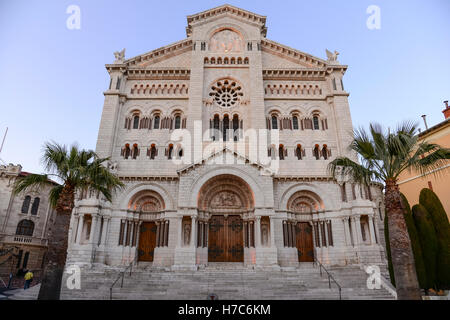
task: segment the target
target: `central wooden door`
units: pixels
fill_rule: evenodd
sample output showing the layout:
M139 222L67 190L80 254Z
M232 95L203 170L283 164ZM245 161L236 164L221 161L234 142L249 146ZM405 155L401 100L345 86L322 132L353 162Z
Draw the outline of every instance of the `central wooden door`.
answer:
M295 227L296 233L296 244L298 251L298 256L299 262L314 262L314 253L313 240L312 227L309 223L305 222L298 222L296 228Z
M226 218L222 215L215 215L210 218L209 229L208 256L208 262L244 262L243 236L243 222L240 216L236 215L231 215Z
M152 262L154 257L154 251L156 244L156 235L157 227L155 222L143 222L140 228L139 244L138 255L138 261Z

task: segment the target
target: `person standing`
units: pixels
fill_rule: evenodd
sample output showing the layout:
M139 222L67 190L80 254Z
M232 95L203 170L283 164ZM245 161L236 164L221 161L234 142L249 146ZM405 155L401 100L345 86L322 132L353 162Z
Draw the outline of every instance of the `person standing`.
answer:
M28 270L25 275L24 277L25 281L24 290L28 289L29 288L31 283L33 279L33 274L32 272Z

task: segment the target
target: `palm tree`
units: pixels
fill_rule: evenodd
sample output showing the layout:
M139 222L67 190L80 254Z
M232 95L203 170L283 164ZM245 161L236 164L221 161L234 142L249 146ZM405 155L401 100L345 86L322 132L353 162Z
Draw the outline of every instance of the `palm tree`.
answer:
M48 236L48 250L38 300L58 300L60 296L61 285L66 259L68 243L68 232L72 210L74 206L75 194L80 191L91 190L103 195L107 201L111 201L113 192L122 187L123 183L105 167L106 158L100 158L91 150L80 150L77 145L72 145L69 149L65 146L53 142L44 144L42 160L45 169L48 174L31 174L17 181L14 187L14 192L18 193L28 190L37 190L48 183L52 177L62 183L53 187L49 194L49 200L56 212L55 224L50 228Z
M388 223L391 253L398 299L421 299L420 291L416 273L411 245L403 213L404 209L397 182L400 174L406 170L414 170L422 174L428 173L439 167L450 158L450 149L443 148L438 145L424 141L418 142L417 125L409 122L404 122L397 127L396 131L385 130L378 124L370 124L370 134L362 128L354 131L354 138L349 148L352 152L358 155L360 163L347 157L338 157L328 165L328 169L333 177L349 178L358 183L369 185L371 181L382 182L385 186L385 204Z

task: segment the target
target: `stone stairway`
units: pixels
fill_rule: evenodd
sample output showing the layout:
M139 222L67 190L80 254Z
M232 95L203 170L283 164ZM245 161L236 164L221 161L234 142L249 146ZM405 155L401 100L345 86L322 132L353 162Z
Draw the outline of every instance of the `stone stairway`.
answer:
M122 289L120 279L113 289L113 300L144 300L148 299L175 300L179 299L194 300L206 300L209 294L215 294L219 300L303 300L326 300L339 299L339 291L332 281L330 290L328 279L325 272L321 277L318 267L309 264L303 265L299 268L279 268L256 270L237 264L209 265L197 271L173 271L153 268L149 266L135 268L132 274L125 274ZM64 286L61 295L61 299L110 299L110 287L119 274L118 269L96 267L92 269L82 269L81 290L69 290ZM394 299L386 289L372 290L367 289L366 284L367 275L357 266L349 266L340 268L329 268L330 272L342 287L342 299ZM13 299L22 299L19 294L8 298ZM25 298L29 299L32 292L27 290ZM63 284L67 283L65 276Z

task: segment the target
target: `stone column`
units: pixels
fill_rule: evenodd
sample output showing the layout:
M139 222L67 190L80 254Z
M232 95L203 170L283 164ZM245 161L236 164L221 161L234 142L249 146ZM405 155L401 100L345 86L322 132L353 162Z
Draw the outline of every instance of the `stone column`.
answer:
M272 217L270 217L270 246L274 247L275 245L275 232L274 230L275 226L274 228L275 223L274 222L274 218Z
M376 244L375 234L375 230L373 221L373 217L372 216L368 216L369 225L369 229L371 244L374 245Z
M78 226L76 238L76 243L81 244L81 239L83 226L84 218L84 214L81 214L80 212L78 222Z
M355 228L354 227L356 235L355 240L357 245L359 245L363 244L363 242L361 228L360 216L358 215L357 217L353 217L353 221Z
M104 217L103 222L102 232L101 241L101 245L106 245L106 236L108 228L109 220L111 220L107 217Z
M94 245L95 245L95 239L97 234L96 229L97 225L98 217L97 215L92 215L92 221L90 233L89 240L89 244Z
M319 242L321 249L323 246L322 234L321 225L322 221L318 221L317 224L317 231L319 235Z
M195 247L195 244L197 236L196 237L197 230L196 217L191 217L191 232L190 247Z
M352 246L352 239L351 237L349 228L348 223L348 217L346 217L342 219L344 226L344 233L346 241L346 245L348 246Z
M161 223L160 221L156 221L157 230L156 235L156 247L160 247L160 237L161 227Z
M184 217L179 217L178 222L178 245L176 246L181 247L182 247L183 233L182 222L182 218Z
M321 226L323 231L324 231L325 242L325 246L327 247L329 246L329 242L327 228L328 230L327 225L327 221L322 221L322 226Z
M261 247L261 218L260 216L256 216L255 235L255 247Z

